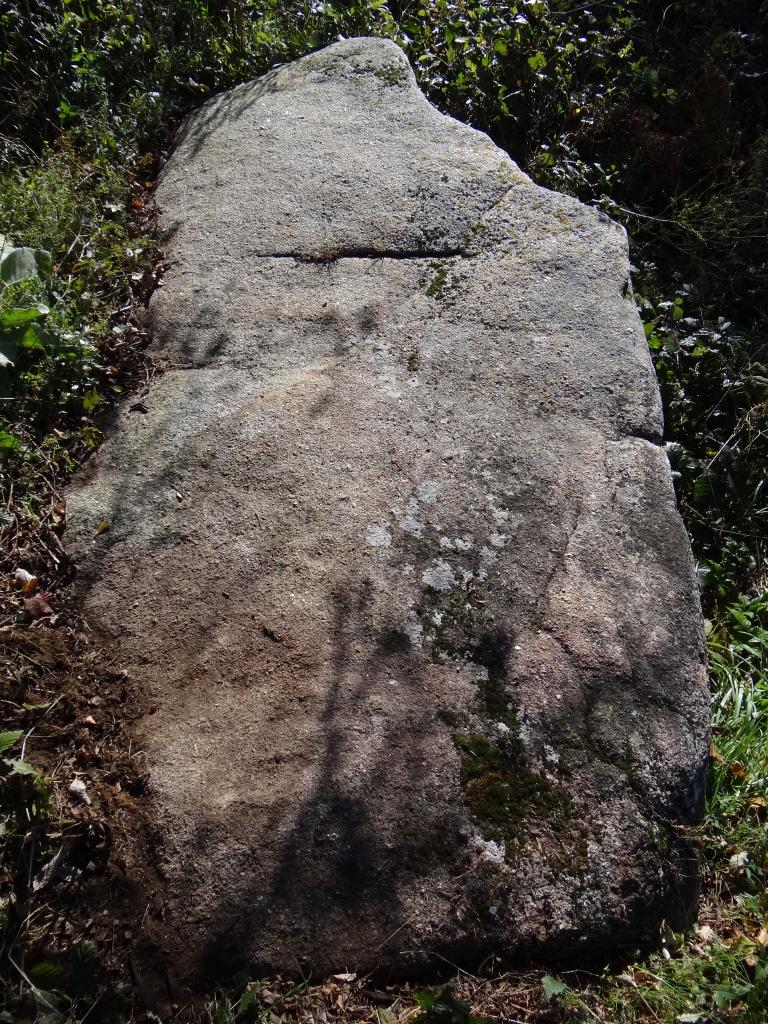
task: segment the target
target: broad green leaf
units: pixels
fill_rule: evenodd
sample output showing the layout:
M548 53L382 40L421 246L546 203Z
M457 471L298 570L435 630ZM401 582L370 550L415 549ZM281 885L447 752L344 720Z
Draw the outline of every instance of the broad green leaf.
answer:
M22 330L20 328L16 340L17 346L28 350L46 350L46 342L51 340L50 335L43 331L37 324L32 323Z
M36 1018L37 1024L67 1024L67 1018L58 1010L54 1009L41 1015ZM46 998L50 997L53 993L45 993Z
M232 1014L230 1001L225 998L218 1006L213 1017L213 1024L230 1024L234 1019Z
M0 430L0 457L13 451L21 451L23 446L19 439L7 431ZM8 732L1 735L10 735ZM0 752L5 748L0 748Z
M31 323L11 330L0 330L0 370L15 366L19 348L27 350L36 350L45 351L47 342L51 340L48 334L43 332L37 324Z
M34 249L26 247L19 247L6 252L0 260L0 281L6 285L29 279L45 279L52 273L52 257L48 251Z
M542 68L546 65L546 59L540 51L528 58L528 66L535 72Z
M66 973L61 965L48 961L42 961L29 968L28 973L30 978L36 986L46 989L54 989L59 988L65 984L66 980Z
M66 99L62 98L60 101L58 109L59 119L63 122L76 116L73 109Z
M37 1007L38 1015L35 1019L41 1024L64 1024L65 1018L59 1008L62 1002L60 997L57 993L45 990L33 985L31 991Z
M95 388L91 388L84 394L82 404L85 412L90 413L100 403L101 399L99 393Z
M0 753L3 753L11 747L23 734L23 730L14 730L0 733ZM0 446L2 443L2 436L0 433Z
M721 985L716 987L714 991L714 1000L717 1007L722 1010L727 1009L736 1001L749 993L752 988L751 984L744 983L731 986Z
M258 996L258 989L252 988L245 992L240 1000L238 1008L238 1016L241 1016L248 1020L254 1020L258 1018L260 1009L260 1004Z
M33 306L15 307L0 311L0 329L5 330L9 330L14 329L46 316L50 313L50 308L39 302Z
M10 775L28 776L32 776L37 780L41 780L42 776L33 766L26 761L18 758L4 760L4 764L10 768Z
M567 986L563 981L555 977L546 974L542 979L542 986L545 996L548 1001L555 997L562 995L566 990Z

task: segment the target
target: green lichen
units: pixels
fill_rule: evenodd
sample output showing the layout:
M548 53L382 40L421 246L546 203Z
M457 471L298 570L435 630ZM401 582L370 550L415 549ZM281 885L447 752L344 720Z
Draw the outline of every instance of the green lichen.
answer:
M505 683L508 652L511 645L507 634L494 626L493 619L488 613L482 596L472 584L464 588L455 589L446 596L436 591L427 590L425 595L429 600L429 609L422 612L422 624L424 635L431 643L432 660L439 663L452 660L469 662L484 668L487 674L478 683L478 709L482 717L490 721L501 722L516 731L517 725L514 710L510 705Z
M446 595L427 591L425 595L432 607L422 612L424 636L431 641L433 661L442 662L448 660L469 662L485 669L478 682L477 706L471 717L480 727L471 732L459 730L466 727L460 716L443 711L440 716L453 731L453 740L460 754L460 778L464 802L475 825L487 839L504 843L509 851L522 836L526 817L533 811L555 823L564 823L572 814L572 801L565 788L542 773L527 766L515 708L507 689L507 661L511 644L506 632L494 625L481 594L471 585Z
M473 821L486 838L510 846L522 837L526 818L531 811L546 812L550 820L566 819L572 810L572 800L563 788L553 783L543 774L527 768L523 762L523 751L518 737L513 732L494 742L480 732L468 734L457 732L452 736L461 758L460 773L464 802L470 812Z
M447 708L443 708L437 711L437 717L452 730L456 730L460 727L466 725L466 716L451 709Z
M565 788L541 772L528 768L514 704L507 690L507 664L511 641L506 632L495 624L481 593L473 583L445 594L426 588L425 607L421 611L423 635L431 644L433 660L440 663L451 661L470 663L485 669L478 682L477 704L471 716L477 726L474 731L465 731L467 718L443 710L439 716L453 730L452 737L460 755L460 778L464 801L476 826L485 838L504 843L509 850L521 838L526 818L533 811L555 823L564 823L572 814L572 801Z
M422 615L424 633L431 640L433 661L437 661L466 656L471 645L471 639L477 628L477 622L481 612L478 606L478 596L473 588L458 588L450 591L447 597L442 599L440 592L426 588L425 595L429 600L429 610Z
M434 298L440 300L444 299L448 275L448 265L436 263L432 265L436 272L426 289L426 295L430 298Z
M402 85L407 81L408 73L406 69L400 65L392 65L380 66L373 68L373 74L386 84L391 86Z
M431 263L431 268L434 273L425 290L428 297L444 302L455 301L458 297L463 283L467 276L458 272L458 264L447 261L438 260Z
M346 51L343 55L320 53L313 55L311 59L313 67L318 70L326 72L339 73L345 77L359 79L372 76L387 85L393 86L406 84L408 77L408 69L398 63L381 65L365 58L365 51L360 48L354 48ZM359 58L357 63L352 62Z

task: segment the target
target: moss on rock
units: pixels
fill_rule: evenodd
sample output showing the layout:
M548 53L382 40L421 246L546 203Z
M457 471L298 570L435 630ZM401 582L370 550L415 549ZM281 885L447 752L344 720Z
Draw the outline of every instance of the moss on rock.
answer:
M524 765L522 747L516 735L510 733L497 742L478 732L468 734L457 732L452 735L461 759L460 775L465 802L476 825L486 838L509 845L521 837L526 815L532 809L548 811L554 816L567 817L571 809L571 799L564 788L550 781L544 774L531 770Z

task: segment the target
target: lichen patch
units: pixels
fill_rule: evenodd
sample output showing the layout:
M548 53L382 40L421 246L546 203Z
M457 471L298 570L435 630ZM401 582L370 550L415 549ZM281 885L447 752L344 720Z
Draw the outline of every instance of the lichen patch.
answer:
M422 574L422 581L426 586L438 591L447 591L452 589L456 584L456 576L454 571L448 563L442 559L435 559L427 570Z
M388 528L380 524L372 523L367 527L365 538L368 545L372 547L383 548L390 547L392 543L392 536Z

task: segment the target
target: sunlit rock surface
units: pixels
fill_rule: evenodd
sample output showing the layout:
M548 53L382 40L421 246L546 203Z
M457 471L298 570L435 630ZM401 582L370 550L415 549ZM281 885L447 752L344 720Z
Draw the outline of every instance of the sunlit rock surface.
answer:
M695 870L676 827L694 819L701 793L708 723L701 622L689 544L678 514L664 450L658 391L629 284L625 232L598 212L535 186L488 138L436 112L420 94L404 55L390 42L353 38L211 100L185 124L157 191L170 269L150 308L159 374L142 400L148 412L128 410L69 493L69 548L79 562L85 616L112 644L148 711L135 725L151 771L151 810L162 838L157 886L166 910L144 922L184 975L251 965L285 972L382 967L399 972L478 964L487 954L579 957L644 941L691 909Z

